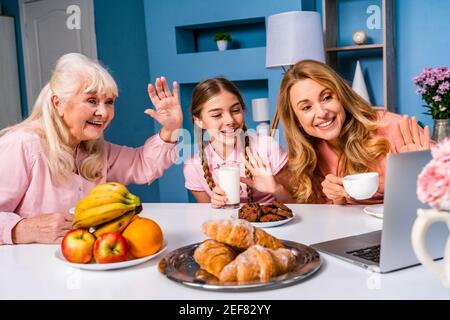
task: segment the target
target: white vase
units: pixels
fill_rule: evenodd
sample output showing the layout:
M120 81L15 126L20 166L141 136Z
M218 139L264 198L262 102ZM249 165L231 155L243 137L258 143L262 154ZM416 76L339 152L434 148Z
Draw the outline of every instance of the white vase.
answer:
M217 46L219 51L224 51L226 50L228 45L228 41L224 40L218 40L217 42L216 40Z
M364 79L363 73L359 61L357 61L356 69L355 72L352 85L352 89L356 92L365 100L371 105L370 99Z
M444 259L443 268L435 262L428 252L427 249L425 238L428 229L433 223L440 222L446 223L450 230L450 211L441 211L434 209L417 209L417 217L412 228L411 239L414 252L420 262L440 280L443 286L450 289L450 236L448 239L443 253Z

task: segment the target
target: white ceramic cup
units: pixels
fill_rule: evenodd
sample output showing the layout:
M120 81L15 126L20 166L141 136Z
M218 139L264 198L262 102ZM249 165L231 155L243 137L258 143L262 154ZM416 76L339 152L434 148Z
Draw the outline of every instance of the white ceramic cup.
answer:
M427 250L425 237L429 228L433 223L440 222L446 223L450 229L450 211L440 211L433 209L417 209L417 217L413 225L411 236L411 239L414 252L420 262L437 277L440 279L443 286L450 289L450 236L447 242L444 251L444 263L442 267L436 263L430 255Z
M345 176L343 179L343 185L347 193L353 198L357 200L362 200L371 198L375 194L378 189L379 183L379 174L376 172L367 172L369 173L364 173Z
M219 184L220 188L224 191L227 197L227 204L223 208L229 209L230 208L238 208L240 204L240 169L238 163L227 163L218 168L218 176Z

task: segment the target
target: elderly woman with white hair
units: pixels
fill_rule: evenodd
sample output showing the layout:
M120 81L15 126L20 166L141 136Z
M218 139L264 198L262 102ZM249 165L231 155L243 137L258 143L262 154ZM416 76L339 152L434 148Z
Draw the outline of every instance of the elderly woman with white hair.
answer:
M43 243L60 243L67 230L71 229L72 215L67 211L87 195L95 185L110 181L116 181L125 184L149 184L162 175L163 171L172 165L176 158L177 152L176 146L177 132L182 126L182 113L178 97L178 84L174 82L172 92L163 77L156 79L155 86L149 84L148 92L155 109L148 109L144 111L159 122L162 127L159 133L149 138L142 147L136 148L114 145L103 140L103 132L114 117L114 103L118 93L117 85L109 73L98 63L80 54L70 52L59 59L50 80L40 92L31 115L21 123L0 131L0 244Z

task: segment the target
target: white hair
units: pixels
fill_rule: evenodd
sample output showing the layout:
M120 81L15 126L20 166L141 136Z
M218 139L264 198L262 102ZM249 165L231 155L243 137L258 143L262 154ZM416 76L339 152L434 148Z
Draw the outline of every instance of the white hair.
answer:
M53 104L52 99L53 95L64 100L69 99L78 93L96 93L100 95L118 97L118 91L117 84L107 70L97 62L79 53L70 53L62 56L57 62L49 82L42 89L35 103L33 111L30 116L19 124L0 130L0 137L9 132L21 129L34 131L40 137L50 171L55 181L62 182L70 177L75 168L74 150L69 145L69 131ZM103 158L103 139L92 141L82 141L78 147L89 155L82 162L78 172L85 178L92 181L101 178Z

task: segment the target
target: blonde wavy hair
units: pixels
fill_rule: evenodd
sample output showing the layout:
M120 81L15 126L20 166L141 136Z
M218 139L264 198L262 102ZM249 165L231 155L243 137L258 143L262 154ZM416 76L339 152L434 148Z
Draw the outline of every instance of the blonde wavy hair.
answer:
M301 80L310 79L331 90L343 106L346 114L346 118L339 136L341 143L339 154L338 170L337 175L341 176L370 171L377 169L377 159L390 151L390 145L388 140L384 138L378 138L374 136L379 126L377 112L363 99L330 67L322 63L312 60L303 60L292 66L286 73L281 83L277 107L278 112L281 116L288 148L289 167L293 180L298 185L291 185L292 192L298 203L320 203L323 195L321 187L321 180L323 176L318 167L318 157L316 153L316 146L322 140L309 135L302 129L293 109L290 99L290 92L293 85Z
M117 97L118 93L117 84L107 70L98 63L81 54L75 53L70 53L60 57L49 81L42 89L35 103L33 111L30 116L19 124L3 129L0 133L0 137L10 132L22 129L36 133L40 138L52 178L57 182L62 183L68 180L76 168L75 157L76 151L69 146L70 132L58 114L52 102L52 97L56 96L63 100L67 100L79 93L95 93L108 96ZM82 141L77 148L84 151L88 156L82 160L78 173L87 180L94 181L102 177L103 149L103 139L92 141Z

